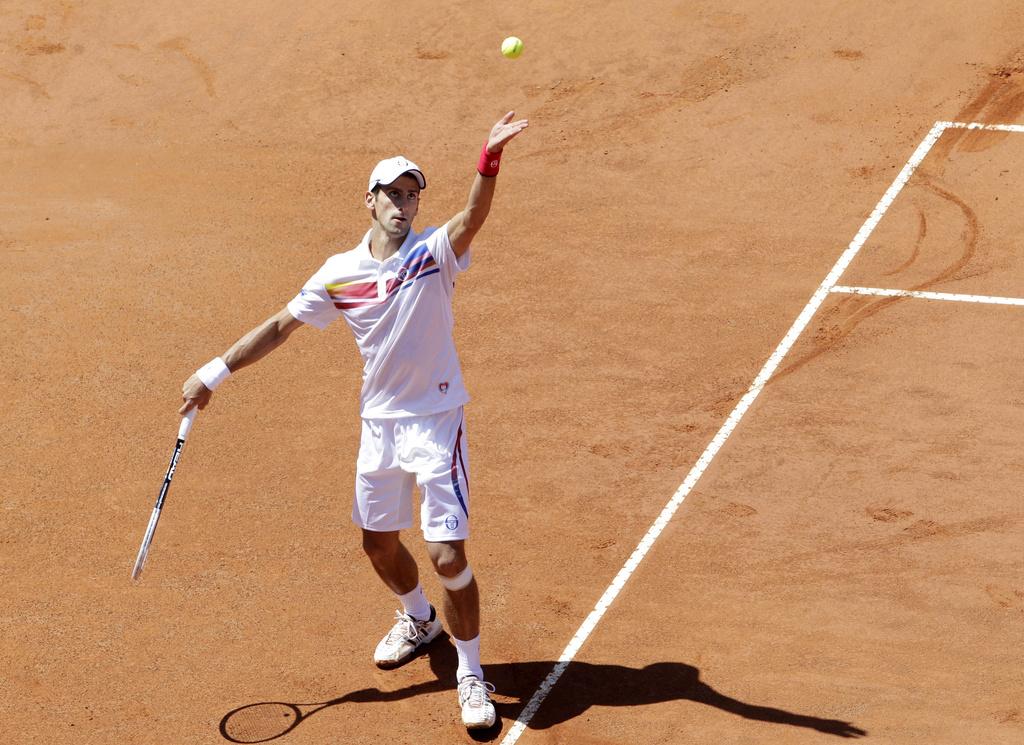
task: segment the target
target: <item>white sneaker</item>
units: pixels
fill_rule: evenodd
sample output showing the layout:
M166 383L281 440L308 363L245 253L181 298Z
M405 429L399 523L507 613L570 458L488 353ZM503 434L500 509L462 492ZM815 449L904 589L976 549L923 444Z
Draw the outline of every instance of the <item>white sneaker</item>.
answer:
M495 692L495 688L492 684L482 681L474 675L468 675L458 685L458 693L463 722L467 729L481 729L488 728L494 725L496 718L495 709L487 694Z
M396 622L392 628L377 646L374 655L374 662L378 667L386 669L397 667L410 658L419 647L433 640L442 631L442 625L432 605L430 618L426 620L419 620L400 611L396 611Z

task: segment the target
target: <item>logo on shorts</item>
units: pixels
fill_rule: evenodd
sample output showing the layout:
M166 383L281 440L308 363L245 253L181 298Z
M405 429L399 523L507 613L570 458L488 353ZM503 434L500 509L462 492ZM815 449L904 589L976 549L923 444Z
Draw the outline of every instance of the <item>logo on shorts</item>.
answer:
M409 271L408 266L401 266L396 275L397 282L403 282L407 279Z
M449 382L441 382L438 387L441 394L447 394L449 386Z
M454 515L448 515L445 519L444 523L446 528L450 531L456 530L459 524L458 518Z

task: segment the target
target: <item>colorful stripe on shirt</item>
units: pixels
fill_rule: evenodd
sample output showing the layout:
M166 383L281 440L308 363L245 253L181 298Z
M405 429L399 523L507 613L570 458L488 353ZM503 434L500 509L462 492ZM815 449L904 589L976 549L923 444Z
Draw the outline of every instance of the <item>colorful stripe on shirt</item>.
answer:
M377 281L353 281L348 282L325 285L325 289L333 301L336 308L343 309L358 307L377 303Z
M436 262L425 246L424 246L409 255L399 268L396 276L386 283L384 298L378 298L377 281L353 281L326 285L325 289L337 308L343 310L370 306L385 302L397 292L410 286L416 280L439 272Z

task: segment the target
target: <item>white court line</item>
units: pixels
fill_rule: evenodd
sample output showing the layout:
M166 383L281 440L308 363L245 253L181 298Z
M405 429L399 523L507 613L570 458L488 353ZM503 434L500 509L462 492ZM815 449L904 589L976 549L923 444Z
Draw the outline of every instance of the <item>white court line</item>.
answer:
M569 642L554 667L533 695L500 745L512 745L517 742L536 712L630 577L757 397L845 270L864 244L896 197L949 124L945 122L936 122L896 178L800 314L684 480Z
M973 123L953 122L940 122L940 124L944 124L946 129L960 129L1015 132L1020 133L1024 132L1024 125L1008 124L988 124L972 122Z
M906 297L937 300L993 304L1019 306L1024 306L1024 299L1020 298L945 293L862 287L834 286L830 292L848 294L899 297Z

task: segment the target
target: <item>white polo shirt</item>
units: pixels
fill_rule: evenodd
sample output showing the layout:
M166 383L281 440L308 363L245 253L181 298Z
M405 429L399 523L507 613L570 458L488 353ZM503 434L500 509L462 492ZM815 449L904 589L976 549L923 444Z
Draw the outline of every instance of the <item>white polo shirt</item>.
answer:
M298 320L321 329L342 315L352 330L364 363L360 415L366 419L422 416L454 409L469 401L453 339L452 301L455 275L469 267L469 252L456 259L446 227L427 229L417 235L412 229L398 252L383 262L373 259L369 247L370 231L354 249L330 257L288 304L288 310Z

